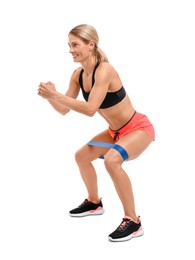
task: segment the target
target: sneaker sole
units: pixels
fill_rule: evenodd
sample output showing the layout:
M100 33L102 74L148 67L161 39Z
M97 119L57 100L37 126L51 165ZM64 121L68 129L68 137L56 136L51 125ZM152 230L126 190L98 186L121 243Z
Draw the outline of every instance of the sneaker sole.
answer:
M92 216L97 215L101 215L106 211L104 209L101 209L97 210L89 211L85 212L76 214L72 214L70 213L68 214L72 217L77 217Z
M141 230L133 232L131 235L121 238L114 239L111 237L110 236L108 237L109 241L115 242L119 242L131 240L133 238L139 237L143 235L144 233L143 229L141 229Z

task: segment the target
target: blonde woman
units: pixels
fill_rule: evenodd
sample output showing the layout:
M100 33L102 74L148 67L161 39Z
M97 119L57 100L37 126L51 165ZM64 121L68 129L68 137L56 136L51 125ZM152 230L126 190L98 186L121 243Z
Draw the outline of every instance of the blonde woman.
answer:
M81 65L71 76L69 86L65 94L59 93L52 82L45 83L41 82L38 89L38 95L48 100L55 110L64 115L72 110L90 117L97 113L104 118L109 127L102 132L95 135L93 139L88 143L83 145L75 154L75 159L87 191L87 196L80 205L69 212L70 216L76 217L92 215L99 215L104 213L103 203L98 194L97 177L95 169L92 162L100 157L104 158L104 165L111 178L124 210L121 224L108 236L110 241L125 241L143 235L143 229L141 224L140 217L136 214L133 191L129 177L122 167L125 161L132 160L138 157L155 139L155 134L153 126L147 116L135 110L125 89L118 73L109 62L107 57L98 45L99 40L97 31L93 26L85 24L81 24L72 29L68 35L68 43L73 60ZM77 100L78 95L81 90L85 100Z

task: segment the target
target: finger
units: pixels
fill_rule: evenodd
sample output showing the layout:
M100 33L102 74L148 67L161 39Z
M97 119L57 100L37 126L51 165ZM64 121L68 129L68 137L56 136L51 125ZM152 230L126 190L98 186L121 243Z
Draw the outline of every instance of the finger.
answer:
M47 85L54 86L54 82L53 84L50 80L49 82L48 80Z
M47 84L43 83L42 84L40 87L40 89L45 89L46 85Z

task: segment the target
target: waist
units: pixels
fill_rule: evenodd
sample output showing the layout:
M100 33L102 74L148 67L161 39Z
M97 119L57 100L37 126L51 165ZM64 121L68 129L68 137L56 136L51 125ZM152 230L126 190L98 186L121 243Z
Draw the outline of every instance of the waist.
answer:
M114 132L118 132L124 128L124 127L128 125L135 115L136 113L136 111L134 111L133 115L131 117L123 126L116 130L114 130L109 127L109 129L113 131Z

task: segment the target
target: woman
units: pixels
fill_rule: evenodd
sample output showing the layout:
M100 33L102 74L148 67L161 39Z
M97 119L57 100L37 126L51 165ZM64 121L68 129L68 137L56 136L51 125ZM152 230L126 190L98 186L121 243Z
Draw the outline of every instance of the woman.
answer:
M98 34L94 27L86 24L81 24L72 29L69 33L68 37L69 41L68 43L74 62L79 62L82 66L74 71L71 77L69 87L65 95L56 91L55 86L52 82L45 83L41 82L38 89L38 95L48 100L55 110L64 115L73 110L91 117L97 112L105 119L109 128L93 137L90 143L86 144L77 151L75 155L75 159L88 193L88 196L81 205L69 212L71 216L77 217L91 215L98 215L104 213L103 205L98 193L97 178L92 162L103 155L105 167L112 180L123 207L124 211L124 216L121 223L114 232L109 235L109 241L124 241L139 236L143 235L143 231L140 219L136 214L134 202L134 198L130 179L122 167L124 160L132 160L138 157L151 143L155 139L153 126L147 117L140 113L136 112L117 72L108 61L107 57L98 46ZM85 101L81 101L76 99L81 89Z

